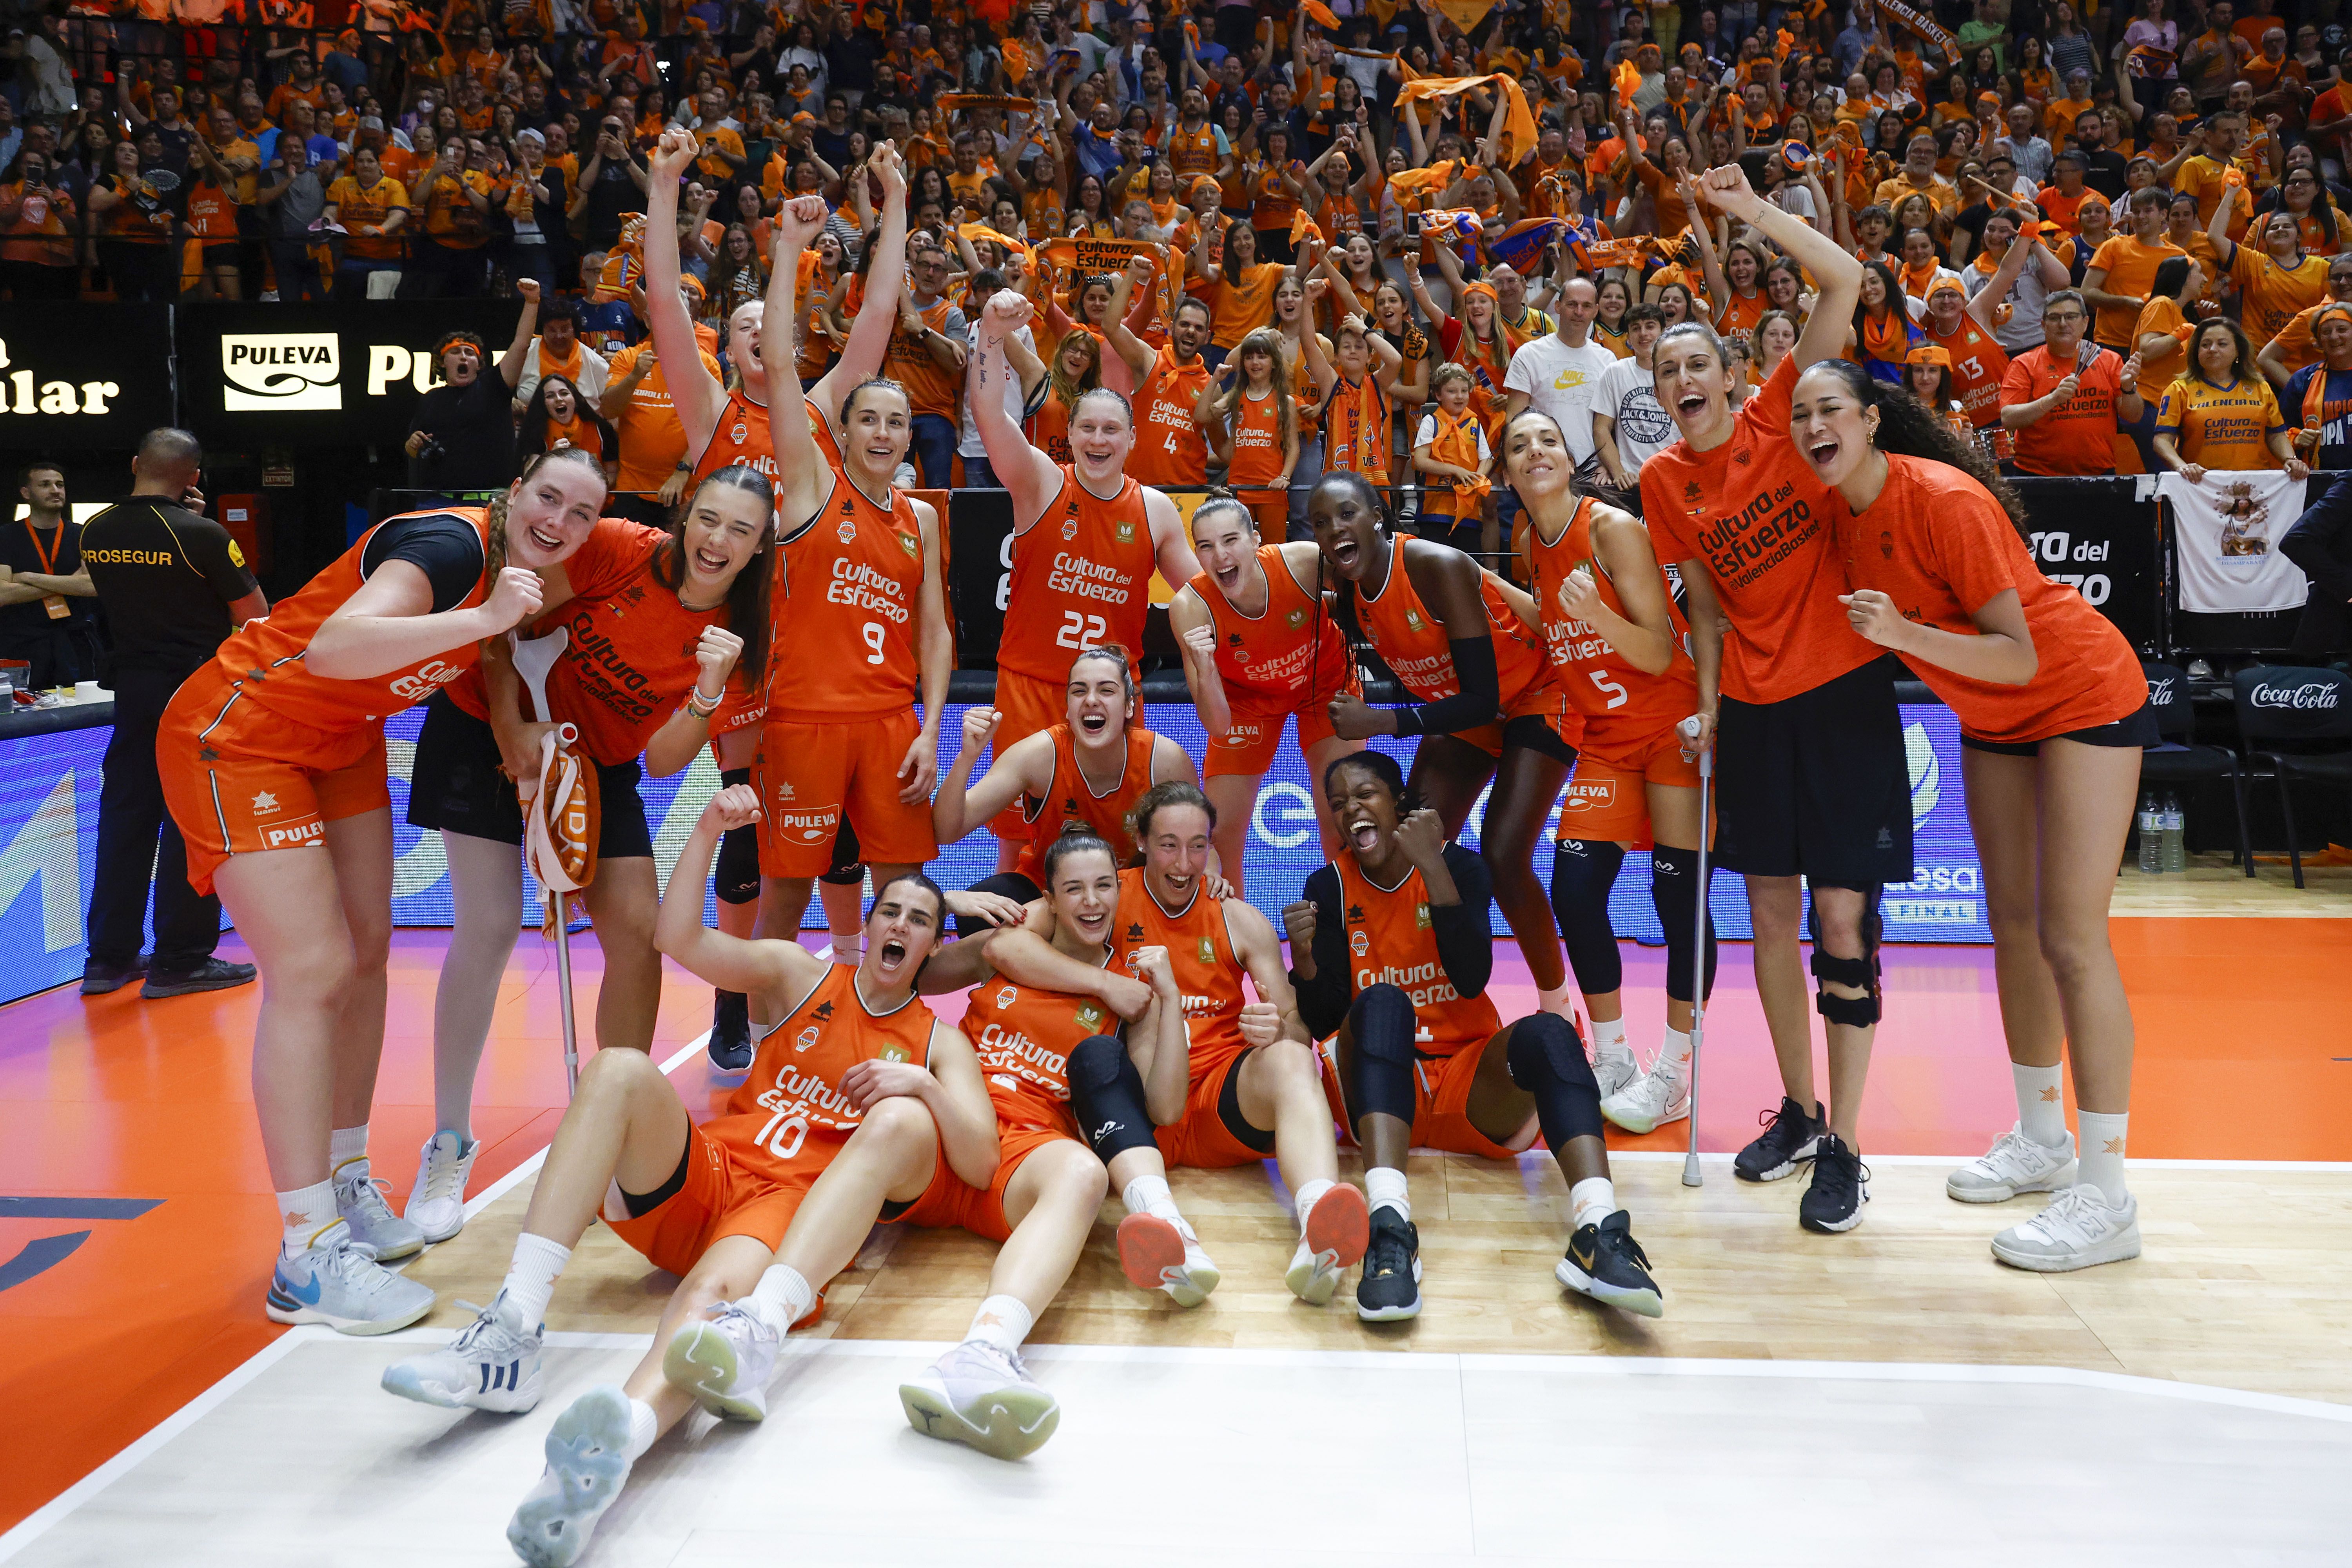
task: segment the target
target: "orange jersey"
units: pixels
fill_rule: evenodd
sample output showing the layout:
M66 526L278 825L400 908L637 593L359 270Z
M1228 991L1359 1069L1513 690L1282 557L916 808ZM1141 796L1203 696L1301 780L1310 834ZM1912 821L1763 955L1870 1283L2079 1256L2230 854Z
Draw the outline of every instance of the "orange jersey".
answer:
M1943 347L1952 359L1951 392L1975 430L1999 426L2002 380L2008 369L2009 356L1994 337L1964 314L1958 331L1948 337L1937 333L1931 318L1918 323L1928 342Z
M834 490L809 526L778 548L767 702L771 717L793 723L845 724L907 710L920 689L917 626L924 570L919 524L908 496L893 489L887 507L871 500L835 470Z
M1141 485L1130 475L1116 498L1106 500L1088 493L1067 465L1062 489L1034 526L1013 539L1006 620L996 659L1000 668L1062 686L1076 654L1086 647L1115 643L1128 650L1131 667L1141 647L1155 555Z
M1377 595L1359 587L1356 597L1358 619L1364 634L1407 689L1422 702L1433 702L1458 694L1459 685L1446 628L1427 610L1404 567L1402 539L1392 542L1388 579ZM1502 594L1496 575L1481 567L1481 598L1487 627L1494 643L1503 715L1559 710L1563 704L1546 654L1536 634L1520 622Z
M914 414L935 414L951 419L958 419L965 385L962 372L942 366L928 349L929 333L909 333L902 324L895 325L885 356L885 372L903 385ZM955 307L950 300L942 297L918 312L929 331L944 332Z
M1254 398L1244 392L1231 416L1233 449L1226 483L1236 488L1265 487L1283 479L1285 448L1278 401L1270 389L1265 395Z
M1020 810L1034 837L1024 847L1014 869L1043 888L1045 850L1072 824L1081 824L1107 841L1121 862L1133 858L1136 837L1128 821L1135 803L1151 785L1152 757L1158 736L1151 731L1130 727L1125 736L1126 754L1120 775L1108 791L1097 792L1078 766L1073 731L1066 723L1056 723L1046 730L1055 755L1054 773L1044 795L1024 795Z
M1207 572L1197 575L1188 584L1208 610L1216 642L1216 668L1228 693L1292 706L1321 701L1349 683L1352 668L1339 628L1313 595L1297 584L1284 558L1281 543L1260 544L1256 559L1268 582L1268 602L1258 616L1246 616L1232 605Z
M1129 476L1139 482L1156 486L1199 484L1207 469L1207 445L1192 416L1200 395L1210 380L1208 366L1199 355L1180 367L1172 346L1163 346L1134 398L1136 440L1128 466Z
M1416 1046L1431 1055L1451 1056L1466 1047L1489 1038L1502 1027L1498 1013L1484 994L1466 998L1460 996L1447 977L1436 946L1425 879L1415 867L1395 889L1382 889L1364 874L1352 854L1341 854L1334 863L1343 896L1352 989L1357 996L1374 984L1390 984L1404 991L1412 1002L1420 1029L1430 1037Z
M1534 563L1535 593L1549 656L1559 670L1566 702L1586 715L1588 744L1598 728L1592 721L1635 721L1646 730L1664 729L1696 710L1696 671L1688 648L1688 632L1682 613L1667 592L1666 604L1675 652L1667 672L1650 676L1629 665L1591 625L1568 616L1559 604L1559 588L1577 565L1591 563L1598 595L1612 612L1624 617L1624 608L1611 577L1595 561L1591 521L1592 500L1581 500L1570 524L1556 542L1545 543L1539 528L1530 528L1529 542ZM1663 570L1658 574L1662 592L1665 587Z
M1068 439L1069 409L1062 401L1059 392L1049 389L1045 399L1036 411L1028 417L1024 426L1024 435L1032 446L1042 451L1056 465L1069 465L1073 459Z
M1247 1048L1237 1026L1240 1009L1249 1000L1242 986L1245 970L1234 949L1222 900L1207 899L1198 882L1185 909L1171 912L1163 908L1150 891L1141 868L1119 872L1120 890L1111 939L1114 962L1135 974L1135 952L1145 946L1163 946L1169 952L1171 971L1181 995L1191 1037L1189 1078L1199 1082Z
M1087 1037L1117 1030L1118 1021L1093 998L1021 985L1001 978L974 987L959 1026L972 1043L1000 1127L1050 1131L1076 1140L1080 1136L1071 1107L1066 1061L1076 1045Z
M1388 395L1369 373L1361 381L1350 382L1343 374L1337 379L1324 416L1327 430L1326 471L1349 470L1374 476L1376 483L1385 483L1389 465L1391 431L1391 406Z
M861 1119L839 1084L849 1068L863 1060L902 1061L927 1068L934 1015L911 994L889 1014L877 1014L867 1007L857 989L855 966L835 965L785 1018L767 1031L750 1073L728 1098L725 1112L702 1124L702 1132L749 1170L772 1181L784 1176L810 1137L838 1144L855 1131Z
M1213 174L1219 165L1216 128L1205 120L1197 130L1187 130L1181 121L1170 132L1167 151L1170 163L1178 177L1180 192L1189 191L1193 177Z

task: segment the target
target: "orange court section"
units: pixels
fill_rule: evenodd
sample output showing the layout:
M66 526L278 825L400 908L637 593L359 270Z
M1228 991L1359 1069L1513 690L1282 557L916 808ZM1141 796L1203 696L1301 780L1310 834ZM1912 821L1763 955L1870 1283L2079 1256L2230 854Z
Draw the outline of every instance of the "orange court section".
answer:
M259 1310L278 1223L251 1109L248 1052L258 987L148 1004L131 988L86 1004L68 986L0 1009L0 1531L14 1524L236 1367L279 1332ZM2117 919L2113 928L2139 1031L2132 1153L2142 1158L2352 1162L2352 1039L2341 1024L2352 923L2335 919ZM1988 948L1897 946L1885 950L1887 1002L1862 1129L1864 1156L1978 1153L2015 1118ZM547 1144L564 1100L551 950L526 932L509 965L476 1096L477 1194ZM394 936L386 1049L372 1127L372 1156L400 1205L432 1125L430 1016L444 932L404 930ZM1727 943L1702 1059L1702 1149L1736 1150L1780 1093L1744 943ZM1662 1027L1664 954L1627 946L1628 1038L1646 1058ZM654 1053L666 1060L708 1028L709 988L672 969ZM1507 1019L1532 1009L1535 993L1513 944L1499 942L1493 994ZM60 1217L54 1201L28 1218L22 1199L141 1200L155 1205L129 1217ZM581 1027L590 1032L600 963L593 936L573 941ZM724 1097L698 1058L673 1076L698 1114ZM1678 1123L1643 1139L1612 1138L1626 1147L1680 1150L1688 1133ZM961 1011L960 995L936 1005L950 1020Z

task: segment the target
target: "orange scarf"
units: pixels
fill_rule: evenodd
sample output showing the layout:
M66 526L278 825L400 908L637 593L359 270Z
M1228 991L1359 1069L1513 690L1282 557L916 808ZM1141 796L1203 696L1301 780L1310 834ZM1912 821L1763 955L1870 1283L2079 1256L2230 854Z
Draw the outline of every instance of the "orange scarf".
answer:
M1475 474L1479 468L1478 445L1480 424L1475 406L1466 407L1459 416L1449 413L1441 405L1432 411L1435 430L1431 445L1431 458ZM1492 488L1488 480L1482 479L1454 481L1453 514L1458 517L1476 514Z
M1937 263L1933 259L1916 267L1906 262L1900 268L1900 279L1905 293L1913 298L1926 300L1927 288L1934 280L1939 269Z
M1336 383L1326 416L1330 468L1361 473L1377 485L1385 486L1388 482L1386 437L1390 427L1388 400L1369 369L1360 381L1351 382L1341 374Z
M538 348L538 363L541 377L560 374L578 387L584 359L583 342L575 336L569 355L560 359L552 356L541 336Z
M1910 342L1910 331L1906 313L1899 304L1893 304L1883 316L1874 317L1864 310L1861 347L1865 359L1895 364L1902 364L1907 356Z

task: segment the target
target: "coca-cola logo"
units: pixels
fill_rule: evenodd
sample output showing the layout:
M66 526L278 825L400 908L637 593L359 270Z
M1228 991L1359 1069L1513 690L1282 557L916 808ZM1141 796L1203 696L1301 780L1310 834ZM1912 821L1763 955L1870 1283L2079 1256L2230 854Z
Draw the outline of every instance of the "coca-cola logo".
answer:
M2332 683L2314 682L2294 687L2258 683L2251 691L2250 700L2253 707L2305 710L2334 710L2338 704L2340 688Z
M2173 679L2168 677L2152 678L2147 680L2148 700L2154 706L2169 706L2173 701Z

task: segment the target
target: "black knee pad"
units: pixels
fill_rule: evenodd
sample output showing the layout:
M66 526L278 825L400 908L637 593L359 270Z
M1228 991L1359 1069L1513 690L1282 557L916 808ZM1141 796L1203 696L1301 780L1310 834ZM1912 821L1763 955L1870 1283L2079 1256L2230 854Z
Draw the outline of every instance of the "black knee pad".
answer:
M1066 1066L1074 1114L1090 1146L1106 1163L1127 1150L1155 1145L1155 1138L1140 1075L1121 1039L1098 1034L1082 1040L1071 1052Z
M1606 995L1621 989L1622 982L1622 958L1609 911L1609 896L1626 852L1613 841L1562 838L1557 844L1549 899L1578 990L1588 995Z
M723 833L717 858L713 886L718 900L728 905L742 905L756 901L760 894L757 827L751 824ZM750 782L750 768L722 770L722 787Z
M1557 1015L1540 1012L1516 1022L1507 1046L1506 1065L1514 1084L1535 1099L1545 1143L1555 1153L1574 1137L1604 1135L1597 1081L1572 1024Z
M1399 987L1381 983L1360 993L1349 1010L1348 1020L1353 1048L1349 1098L1355 1116L1375 1113L1391 1115L1411 1124L1417 1107L1412 1071L1418 1058L1413 1043L1418 1023L1410 998Z
M1883 928L1879 885L1822 884L1862 893L1869 901L1861 921L1863 956L1850 959L1830 955L1821 948L1822 924L1817 909L1808 900L1808 930L1813 947L1810 967L1817 982L1817 1010L1827 1022L1865 1028L1879 1021L1882 1012L1881 971L1878 955ZM1833 995L1823 988L1828 983L1865 989L1869 994L1860 999Z
M833 855L833 865L819 878L822 882L837 886L862 886L865 875L861 847L854 826L845 813L838 824Z
M1666 993L1670 999L1689 1003L1694 954L1692 947L1702 890L1697 879L1698 850L1657 847L1653 851L1652 900L1662 926L1668 954ZM1710 917L1705 931L1705 993L1710 996L1717 968L1717 935Z
M1037 900L1042 895L1036 885L1025 876L1016 872L1000 872L984 879L971 886L970 892L993 894L1007 898L1024 905ZM954 919L957 937L961 939L985 933L994 928L985 920L971 916L957 915Z

